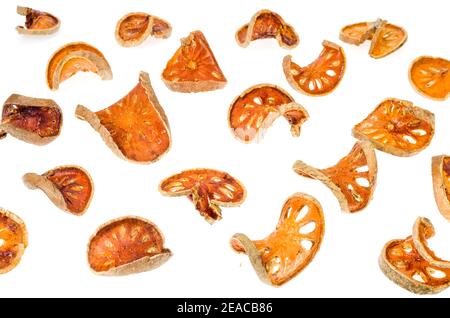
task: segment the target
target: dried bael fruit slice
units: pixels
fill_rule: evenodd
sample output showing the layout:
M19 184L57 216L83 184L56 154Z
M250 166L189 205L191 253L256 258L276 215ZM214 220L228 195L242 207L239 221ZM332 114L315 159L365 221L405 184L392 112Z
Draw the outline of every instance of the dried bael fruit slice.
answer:
M443 58L427 56L421 56L413 61L409 70L409 78L412 85L419 93L429 98L437 100L446 100L450 95L450 61Z
M239 45L243 47L247 47L251 41L255 40L271 38L275 38L280 46L284 48L291 49L295 48L299 43L299 37L294 28L283 20L281 16L276 13L269 10L261 10L254 15L249 23L242 26L236 33L236 40Z
M377 26L383 20L379 19L374 22L364 22L348 25L341 29L339 38L344 42L356 45L360 45L367 40L372 40L374 34L376 30Z
M308 113L301 105L297 104L291 96L281 88L274 85L266 84L261 84L249 88L234 100L230 106L228 118L229 125L235 137L244 142L248 143L260 140L266 131L273 123L277 118L281 116L285 117L291 126L291 132L294 137L298 137L300 134L301 126L309 117Z
M60 26L60 20L52 14L45 12L43 12L26 7L17 6L17 12L18 14L26 17L25 27L21 26L17 26L16 29L19 34L34 35L48 35L57 32Z
M292 87L298 91L311 96L322 96L331 93L338 85L343 78L346 66L346 60L344 52L342 48L336 44L328 41L322 41L323 49L318 58L308 66L302 67L292 61L292 55L287 55L283 61L283 70L287 80Z
M53 54L48 63L46 73L47 83L50 89L55 90L59 88L60 83L71 77L78 72L92 72L98 75L103 80L112 80L112 72L109 64L101 52L94 47L86 43L80 42L74 42L63 46Z
M169 124L167 118L163 109L159 103L151 85L149 76L146 72L141 72L139 78L139 83L131 90L129 94L111 106L107 108L94 113L85 107L80 105L76 109L76 116L81 119L87 121L101 136L105 142L112 150L117 155L121 158L136 163L151 163L157 160L170 149L171 139Z
M158 188L163 195L172 196L187 196L194 204L196 208L205 219L211 224L222 218L220 206L230 207L242 204L246 196L246 191L243 185L238 180L227 173L211 169L194 169L181 172L163 180Z
M433 187L435 199L439 210L444 217L450 222L450 157L445 155L437 156L432 158L432 171Z
M415 106L410 102L393 98L388 98L381 102L369 116L354 127L352 131L353 136L361 140L365 140L369 141L379 150L393 155L406 157L416 154L426 148L430 143L434 135L434 114L422 108Z
M296 161L293 167L294 171L302 176L319 180L329 187L340 203L341 209L345 212L357 212L365 208L371 199L376 186L377 168L377 162L374 150L371 144L367 142L357 142L353 147L350 153L339 161L336 165L326 169L318 169L308 165L301 161Z
M306 194L296 193L289 198L284 204L277 227L269 236L262 240L252 241L243 234L236 234L232 237L231 242L232 247L235 251L247 254L258 276L264 282L276 286L280 286L296 276L312 261L319 249L323 238L325 227L325 222L321 204L314 198Z
M171 25L166 21L155 16L140 12L133 12L126 15L119 20L116 27L115 35L119 44L125 47L137 46L146 40L150 35L159 38L167 38L170 36L172 29Z
M102 225L91 238L88 245L88 261L91 268L96 274L111 276L119 276L139 273L155 269L163 264L170 258L172 254L170 250L164 247L164 238L161 232L157 226L146 219L134 216L129 216L113 220Z
M16 94L12 94L4 104L2 112L2 119L0 125L0 139L9 134L28 143L39 145L45 145L51 142L59 136L63 121L61 108L52 100L28 97Z
M162 74L162 78L167 87L174 91L188 93L209 91L223 88L226 85L227 81L219 66L217 61L206 39L201 31L193 31L188 37L181 39L181 46L168 62Z
M80 216L84 214L88 208L94 192L94 188L92 179L86 170L78 166L60 166L48 171L41 175L33 173L28 173L23 176L23 180L26 186L31 189L41 189L58 208L74 215Z
M8 272L15 268L21 260L24 251L28 244L28 234L24 222L17 216L10 212L0 208L0 275Z

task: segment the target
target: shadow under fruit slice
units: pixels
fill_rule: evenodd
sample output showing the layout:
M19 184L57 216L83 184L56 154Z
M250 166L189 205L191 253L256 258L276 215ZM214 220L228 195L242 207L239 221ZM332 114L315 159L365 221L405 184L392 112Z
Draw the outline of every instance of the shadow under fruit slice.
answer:
M17 12L18 14L26 17L25 27L21 26L17 26L16 29L19 34L34 35L48 35L57 32L60 26L60 20L56 17L46 12L43 12L26 7L17 6Z
M247 47L251 41L255 40L271 38L275 38L280 46L284 48L291 49L295 48L299 43L299 37L294 28L283 20L281 16L276 13L269 10L260 10L254 15L249 23L244 25L240 28L238 30L235 37L238 44L243 47Z
M379 150L393 155L406 157L416 154L426 148L430 143L434 135L434 114L422 108L413 105L411 102L393 98L389 98L382 101L368 117L358 124L354 126L352 133L357 139L369 141Z
M23 254L28 244L28 234L24 222L17 216L10 212L0 208L0 274L7 273L16 267L20 261Z
M296 193L287 200L284 204L277 227L269 236L262 240L253 241L243 234L235 234L231 240L231 245L234 250L238 252L247 254L258 276L264 282L276 286L280 286L296 276L311 262L318 251L322 241L325 229L325 222L322 208L319 202L311 196L300 193Z
M129 93L129 94L108 108L98 111L94 113L85 107L80 105L76 109L76 116L80 119L87 121L101 136L110 149L121 158L136 163L151 163L157 160L169 150L171 142L170 130L168 121L164 111L160 104L151 86L150 79L147 73L141 72L139 78L139 82Z
M1 123L0 124L0 139L9 134L28 143L39 145L45 145L51 142L59 136L63 121L61 109L53 100L28 97L16 94L12 94L6 101L3 106Z
M301 161L296 161L293 167L294 171L302 176L319 180L329 187L340 203L341 209L345 212L357 212L365 208L371 200L376 185L377 169L377 162L375 153L371 144L367 142L356 142L350 153L339 161L336 165L326 169L318 169L308 165Z
M438 208L442 215L450 222L450 157L445 155L440 156L436 156L432 158L432 174L434 195Z
M23 176L23 180L26 186L31 189L41 189L58 208L74 215L80 216L84 214L88 208L92 198L94 189L93 181L87 171L78 166L60 166L48 171L41 175L33 173L28 173Z
M291 96L281 88L274 85L266 84L261 84L249 88L236 98L231 104L228 117L229 125L235 137L246 143L260 140L266 131L273 123L277 118L281 116L285 117L291 126L291 132L294 137L300 136L301 126L309 117L308 113L301 105L297 104Z
M220 206L230 207L242 204L246 196L246 191L243 185L236 179L231 176L227 173L211 169L194 169L181 172L163 180L160 184L159 189L162 194L168 196L187 196L194 204L196 208L205 219L211 224L222 218Z
M292 87L298 91L311 96L322 96L330 93L337 87L344 75L346 64L346 60L344 52L340 46L328 41L323 41L323 49L318 58L310 64L308 66L302 67L292 61L291 55L286 56L283 61L283 70L287 80Z
M129 216L113 220L102 225L91 238L88 245L88 261L91 268L96 274L112 276L119 276L139 273L155 269L163 264L173 255L169 249L164 248L164 238L161 232L156 225L146 219L134 216Z
M174 91L188 93L209 91L223 88L226 85L227 81L217 62L211 49L206 39L201 31L193 31L188 37L181 39L181 47L177 50L173 56L168 62L162 74L162 78L167 87Z
M112 72L109 64L101 52L94 47L86 43L80 42L74 42L65 45L59 49L53 54L48 63L46 73L47 83L50 89L55 90L59 88L60 83L71 77L78 72L92 72L98 75L103 80L112 80Z
M443 58L427 56L421 56L413 61L409 70L409 78L412 85L419 93L429 98L437 100L446 100L450 94L450 61Z

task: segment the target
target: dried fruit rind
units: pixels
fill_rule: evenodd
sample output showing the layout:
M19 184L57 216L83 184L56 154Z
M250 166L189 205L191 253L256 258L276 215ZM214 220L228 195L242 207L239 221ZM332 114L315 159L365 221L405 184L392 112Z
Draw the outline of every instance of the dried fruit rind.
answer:
M436 100L446 100L450 95L450 61L440 57L424 56L420 56L412 62L409 71L409 79L411 84L417 92L426 97Z
M356 45L360 45L367 40L372 40L374 34L378 24L382 21L380 19L374 22L362 22L349 25L346 26L341 29L339 38L344 42Z
M121 158L132 162L148 164L156 161L169 150L171 143L171 135L168 120L152 88L148 74L141 71L139 78L139 82L129 93L129 94L108 108L95 112L95 113L83 106L79 105L76 110L76 116L80 119L87 121L101 136L110 149Z
M170 250L164 247L164 238L162 233L155 224L143 218L134 216L128 216L113 220L102 225L97 230L90 238L88 246L88 261L91 269L97 274L109 276L120 276L139 273L152 270L162 265L170 258L172 254Z
M280 286L293 278L308 266L318 251L322 241L325 229L325 221L321 205L316 199L309 195L301 193L296 193L289 198L284 204L277 227L269 236L262 240L252 241L243 234L235 234L231 240L231 245L234 250L238 252L247 254L259 278L264 282L274 286Z
M19 263L28 244L28 234L24 222L16 215L4 209L0 208L0 274L4 274L15 268Z
M442 215L450 222L450 156L440 155L432 158L432 174L434 195L438 208Z
M56 17L49 13L36 10L27 7L17 6L17 14L27 17L26 18L25 26L17 26L16 29L19 34L32 35L47 35L52 34L58 31L60 26L60 20Z
M377 168L377 161L373 146L367 142L356 142L350 153L339 161L336 165L325 169L318 169L308 165L301 161L296 161L293 167L294 171L302 176L319 180L329 187L338 200L342 210L351 213L360 211L366 207L372 198L376 186Z

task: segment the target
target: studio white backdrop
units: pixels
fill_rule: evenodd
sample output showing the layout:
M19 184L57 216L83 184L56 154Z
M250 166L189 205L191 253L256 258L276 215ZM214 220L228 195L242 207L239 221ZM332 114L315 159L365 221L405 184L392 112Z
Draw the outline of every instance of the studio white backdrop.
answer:
M390 282L379 269L377 260L382 247L388 240L409 236L417 216L428 216L436 227L437 235L429 242L437 255L450 260L450 225L438 212L432 193L431 156L450 152L450 103L432 101L417 94L408 82L407 70L411 61L422 54L450 58L448 2L443 0L411 1L298 1L276 0L218 1L196 0L185 1L117 0L45 0L19 1L7 0L0 3L1 56L0 61L0 101L13 93L56 100L64 112L64 124L61 137L44 148L27 144L10 137L0 141L0 206L17 214L25 221L29 232L29 245L19 266L11 272L0 276L0 297L56 296L61 297L322 297L407 297L413 295ZM373 200L364 211L351 215L342 213L335 197L322 183L297 176L291 168L295 160L300 159L317 167L332 166L350 150L355 141L350 129L386 97L406 99L436 114L436 134L429 148L408 159L377 152L379 168L377 188ZM319 199L324 209L326 229L322 247L310 265L299 275L281 288L266 286L258 280L246 256L237 254L229 247L229 239L235 232L242 232L254 239L263 238L275 228L284 200L296 192L305 192ZM157 95L169 119L173 140L171 151L159 161L148 166L129 163L117 158L88 124L75 118L74 113L77 103L95 110L107 107L128 93L136 84L140 70L148 71ZM90 271L85 257L89 237L101 223L126 215L137 215L150 219L158 225L166 237L166 245L175 254L166 264L154 271L125 277L99 277ZM272 126L259 144L242 144L232 136L227 123L227 112L233 98L249 87L260 83L271 83L283 87L310 112L310 120L304 124L300 138L291 137L287 122L282 117ZM156 189L160 181L178 171L196 167L207 167L226 171L242 181L248 192L247 200L240 208L223 208L223 220L211 226L201 218L187 199L163 197ZM179 46L179 39L198 29L203 31L229 83L225 89L207 93L185 94L169 91L159 77L167 61ZM20 179L25 172L43 173L57 165L79 164L89 171L95 183L95 194L88 212L80 218L59 211L41 191L29 191ZM323 39L333 41L344 47L347 58L347 69L342 82L336 91L326 97L308 97L293 90L286 81L281 66L282 58L289 53L301 66L310 63L321 52ZM50 55L62 45L73 41L84 41L100 48L111 65L114 77L113 81L102 81L93 74L78 74L62 84L57 92L50 91L45 82L45 68ZM409 35L407 43L394 54L379 60L369 58L367 43L358 47L342 43L338 38L340 28L345 24L384 18L405 28ZM293 50L282 49L272 40L254 42L246 49L237 46L234 37L235 31L257 11L264 8L274 10L297 29L301 44ZM115 23L125 14L133 11L148 12L169 21L173 28L172 36L165 40L150 39L136 48L123 48L114 40ZM43 37L20 36L14 28L24 22L23 17L15 14L16 5L28 6L55 14L62 20L60 32Z

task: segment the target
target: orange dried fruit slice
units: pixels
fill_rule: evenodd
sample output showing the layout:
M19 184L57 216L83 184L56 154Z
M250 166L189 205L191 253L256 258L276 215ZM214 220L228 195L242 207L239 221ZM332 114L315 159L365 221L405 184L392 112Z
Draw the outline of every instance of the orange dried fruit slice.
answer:
M181 39L181 47L177 50L173 56L168 62L162 74L162 78L167 87L174 91L188 93L209 91L223 88L226 85L227 81L205 37L201 31L195 31L190 33L188 37Z
M134 216L129 216L113 220L102 225L90 239L88 246L88 261L91 269L97 274L111 276L119 276L139 273L155 269L163 264L170 258L172 254L170 250L164 247L164 239L163 235L157 226L146 219Z
M24 222L16 215L10 212L0 208L0 274L4 274L12 270L18 265L28 244L28 234Z
M235 137L244 142L248 143L260 140L266 131L273 123L277 118L281 116L285 117L291 126L291 134L296 137L300 136L301 125L309 118L309 114L301 105L297 104L291 96L284 90L277 86L269 84L260 84L249 88L239 96L235 98L230 107L228 118L229 125Z
M353 136L361 140L369 141L379 150L397 156L411 156L425 149L430 143L434 135L434 114L422 108L413 105L411 102L393 98L388 98L381 102L369 116L354 127L352 131Z
M374 34L376 30L377 26L381 21L381 19L374 22L362 22L349 25L346 26L341 29L339 38L344 42L356 45L360 45L367 40L372 40Z
M311 96L322 96L331 93L338 85L343 78L346 66L346 60L344 52L342 48L336 44L328 41L322 41L323 49L318 58L310 64L308 66L302 67L292 61L292 55L287 55L283 61L283 70L287 80L292 87L298 91Z
M376 186L377 168L377 161L374 149L370 143L366 142L356 142L349 154L343 158L335 165L326 169L317 169L301 161L296 161L293 167L294 171L302 176L319 180L329 187L338 200L343 211L352 213L360 211L366 207L371 199Z
M112 80L112 72L109 64L103 54L96 48L86 43L80 42L74 42L65 45L57 50L50 59L48 63L46 73L47 83L50 89L55 90L59 88L60 83L66 80L78 72L92 72L98 75L103 80Z
M269 236L262 240L253 241L243 234L235 234L231 240L231 245L234 250L238 252L247 254L258 276L264 282L276 286L280 286L293 278L308 266L318 251L322 241L325 229L325 221L321 205L314 197L301 193L297 193L293 195L284 203L277 227Z
M137 46L146 40L150 35L157 38L167 38L171 35L172 27L168 22L160 18L141 12L135 12L124 15L117 23L115 34L117 40L119 44L125 47Z
M94 192L94 187L92 179L86 170L78 166L60 166L48 171L41 175L33 173L28 173L23 176L23 180L26 186L31 189L41 189L58 208L74 215L80 216L84 214L88 208Z
M446 100L450 95L450 61L443 58L427 56L421 56L413 61L409 70L409 78L412 85L419 93L429 98L437 100Z
M25 142L37 145L45 145L51 142L59 136L63 121L62 112L59 106L52 100L28 97L16 94L12 94L6 101L3 106L1 123L0 124L0 139L9 134Z
M194 204L199 213L211 224L223 217L219 206L231 207L238 206L244 202L246 195L246 190L240 181L225 172L209 169L192 169L181 172L163 180L160 184L159 189L162 194L168 196L187 196Z
M440 155L432 158L432 174L434 195L438 208L442 215L450 222L450 156Z
M52 34L58 31L60 26L60 20L52 14L45 12L43 12L26 7L17 6L17 12L18 14L26 17L25 26L17 26L16 29L19 34L34 35L47 35Z
M167 117L156 96L151 85L149 76L146 72L141 72L139 78L139 83L123 98L109 107L94 113L85 107L80 105L76 109L76 116L80 119L87 121L101 136L110 149L121 158L136 163L151 163L157 160L170 149L171 142L171 138L169 125Z
M291 49L295 48L299 43L299 37L294 28L285 22L280 15L269 10L261 10L252 16L250 23L244 25L240 28L238 30L235 37L238 44L243 47L247 47L251 41L262 39L275 38L280 46L284 48Z

